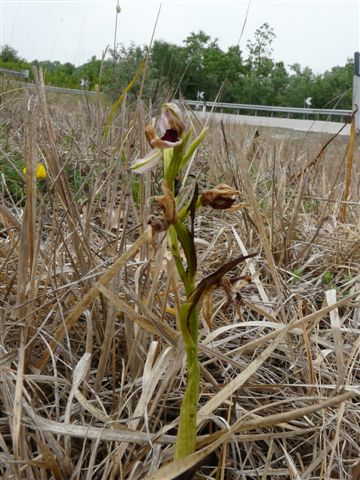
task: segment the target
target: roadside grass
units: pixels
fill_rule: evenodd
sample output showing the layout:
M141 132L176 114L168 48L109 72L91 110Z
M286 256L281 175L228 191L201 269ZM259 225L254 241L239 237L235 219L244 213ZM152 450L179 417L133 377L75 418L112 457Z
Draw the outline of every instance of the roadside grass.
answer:
M147 149L143 125L156 113L139 101L135 112L128 108L126 97L114 117L106 137L102 133L111 107L99 101L47 99L40 85L38 91L3 94L0 109L0 164L2 180L0 214L0 476L9 479L142 479L191 478L206 479L357 478L359 468L359 323L360 319L359 164L353 166L351 193L344 222L338 221L348 146L345 138L334 138L318 160L299 177L299 173L314 159L329 136L281 134L263 128L257 136L254 128L210 122L210 130L189 171L181 180L180 203L189 202L196 179L201 190L226 183L241 191L248 208L235 212L204 210L198 215L194 227L198 259L198 281L235 256L258 253L230 273L236 289L232 303L217 289L200 314L199 350L201 373L197 450L189 459L173 461L178 418L185 387L185 355L179 332L178 305L184 295L164 239L159 235L155 251L145 222L150 206L145 199L159 193L159 176L154 172L141 181L130 174L129 165ZM38 183L20 174L25 163L29 173L39 160L45 161L49 177ZM189 111L187 121L199 134L203 123ZM252 281L235 281L246 274Z

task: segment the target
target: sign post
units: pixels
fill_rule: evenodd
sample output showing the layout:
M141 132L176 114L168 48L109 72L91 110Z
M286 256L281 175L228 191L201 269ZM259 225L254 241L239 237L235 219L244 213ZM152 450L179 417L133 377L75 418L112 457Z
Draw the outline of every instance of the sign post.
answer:
M360 129L360 52L355 52L354 57L354 66L353 89L353 109L358 108L357 112L355 115L355 125L356 133L358 133Z

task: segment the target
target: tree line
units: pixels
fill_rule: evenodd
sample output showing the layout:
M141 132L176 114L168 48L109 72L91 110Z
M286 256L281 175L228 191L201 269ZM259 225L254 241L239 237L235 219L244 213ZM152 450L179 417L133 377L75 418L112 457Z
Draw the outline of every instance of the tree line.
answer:
M302 68L300 64L285 65L282 61L276 62L272 56L272 43L276 37L272 28L266 22L255 31L254 38L248 41L246 54L237 45L231 46L226 50L220 48L217 39L213 39L203 31L191 33L180 46L161 40L155 41L151 49L143 97L156 104L174 97L182 96L188 99L200 98L206 101L213 101L220 91L220 99L224 102L265 105L303 107L306 98L312 97L312 107L352 109L352 95L353 59L349 58L344 66L336 66L322 74L316 74L308 67ZM77 67L69 62L63 63L56 61L27 61L21 58L16 50L5 44L0 51L0 67L18 70L29 69L32 78L32 65L42 66L45 74L45 82L51 85L72 88L85 87L91 89L100 84L101 90L112 98L116 98L134 76L148 53L148 47L133 44L129 46L119 45L114 49L109 49L103 60L94 56L87 62ZM140 80L131 92L136 96L140 88Z

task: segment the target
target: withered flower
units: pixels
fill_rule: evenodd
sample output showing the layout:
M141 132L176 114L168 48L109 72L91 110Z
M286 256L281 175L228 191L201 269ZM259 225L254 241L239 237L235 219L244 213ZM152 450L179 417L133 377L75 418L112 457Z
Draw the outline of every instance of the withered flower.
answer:
M237 210L246 206L246 203L239 203L235 205L234 204L236 201L236 197L240 197L240 192L226 184L221 184L213 189L204 191L201 196L200 199L202 205L212 207L212 208L221 210L226 209L233 210Z
M148 225L152 227L153 234L157 235L157 233L162 231L166 231L169 225L176 224L177 220L176 207L175 200L170 190L166 181L164 180L162 184L163 195L155 197L154 199L157 205L155 212L150 215L147 220Z
M235 305L238 316L241 317L241 308L243 305L242 297L239 290L252 281L250 275L244 275L234 279L229 279L225 274L215 283L206 290L203 296L203 310L204 318L209 328L212 328L212 320L214 311L213 306L213 293L215 289L220 288L224 291L226 298L226 302L223 308L226 310L229 306L233 304ZM233 284L237 284L235 288Z
M151 226L153 234L155 234L162 231L166 231L169 225L168 224L164 216L152 214L148 216L147 220L147 224Z
M175 200L165 179L162 183L162 188L164 195L156 197L156 201L158 204L159 208L162 212L164 217L169 225L172 224L176 224L177 220Z

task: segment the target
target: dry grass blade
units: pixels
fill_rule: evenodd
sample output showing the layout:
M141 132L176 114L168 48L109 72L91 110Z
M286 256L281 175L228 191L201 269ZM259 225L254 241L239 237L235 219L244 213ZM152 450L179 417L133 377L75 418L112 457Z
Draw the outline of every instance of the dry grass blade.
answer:
M50 432L59 435L85 439L93 439L102 441L135 443L141 445L148 444L149 440L154 443L169 444L175 443L175 437L170 435L163 435L158 440L156 435L149 437L148 433L144 432L133 431L129 429L119 428L109 429L111 428L102 428L64 423L56 422L37 416L35 416L29 428L43 432Z
M260 367L284 339L285 330L281 332L277 332L277 338L256 358L233 380L212 397L205 405L200 408L198 415L198 424L209 415L241 387Z
M72 309L66 318L64 324L59 327L55 333L50 345L50 349L53 351L63 339L66 333L70 331L86 308L94 301L98 294L98 290L96 286L91 288L84 296ZM126 264L128 260L135 256L142 246L150 240L151 236L150 226L129 249L129 250L119 257L109 269L99 278L98 283L106 286L115 276L122 267ZM51 353L50 351L45 351L37 364L37 368L43 369L50 357Z
M30 302L34 293L36 243L36 179L35 175L36 165L36 126L34 112L34 106L31 105L31 97L29 97L26 111L25 128L25 142L24 155L26 159L27 168L26 185L26 198L24 216L20 234L20 253L18 267L18 282L17 303L18 307L17 312L20 319L26 318L26 314L28 309L25 303L27 298ZM26 344L28 340L29 332L29 316L21 330L21 336L18 354L18 364L14 400L12 426L13 448L15 457L24 456L25 452L20 450L21 441L20 436L22 409L23 386L25 369L26 355Z
M113 118L118 108L121 104L123 100L127 93L129 93L134 86L138 79L145 66L145 63L146 62L142 61L134 77L133 78L121 93L118 98L111 110L110 112L104 128L104 135L107 136L113 120Z
M257 226L261 244L264 250L265 256L269 270L270 270L273 281L277 291L279 302L282 303L283 299L283 294L273 255L271 250L269 238L266 229L260 210L254 187L249 175L248 170L249 167L245 155L240 156L241 165L240 163L243 174L243 178L244 188L246 192L251 209L254 213L256 226ZM283 312L284 322L286 317L284 312Z
M251 279L255 284L258 290L261 299L266 305L270 305L269 299L261 282L255 268L253 260L248 259L246 262L248 266L249 270L251 274ZM248 251L247 251L245 246L234 227L232 227L233 234L240 248L243 255L246 256L248 255Z
M288 465L289 474L290 478L294 479L295 480L301 480L301 477L291 457L285 448L282 446L283 451Z
M40 105L45 125L49 143L49 150L47 158L50 173L54 188L67 216L68 222L73 234L73 246L80 266L80 270L83 275L87 273L88 267L85 252L90 256L89 247L85 238L78 208L72 196L64 170L59 157L56 142L56 137L52 121L50 115L47 101L45 93L45 88L42 70L38 70L34 66L34 77L37 88Z
M351 399L354 395L352 392L347 392L340 395L328 399L321 403L279 414L248 422L237 422L225 433L209 445L184 459L174 461L158 470L155 474L149 475L144 480L171 480L195 466L204 459L212 452L227 440L230 440L234 432L244 431L267 426L272 426L304 416L332 406Z
M338 375L337 384L337 388L339 389L343 388L344 384L345 375L344 354L344 347L342 339L342 328L338 308L336 308L330 311L330 317L331 325L333 333L337 367ZM336 304L336 298L337 294L335 289L331 289L326 292L326 296L327 302L329 306Z
M353 112L351 119L350 139L349 140L348 155L345 174L345 187L343 195L343 201L346 202L350 199L349 198L351 183L352 172L353 158L355 146L355 139L356 133L355 118L357 110ZM340 207L339 214L339 222L345 222L346 217L347 203L342 203Z
M337 417L337 422L334 440L333 441L332 449L330 457L326 476L330 478L333 465L334 458L338 447L340 437L341 425L342 422L345 409L345 403L341 403L339 407L339 409Z
M162 376L165 371L170 368L173 357L172 349L168 348L163 351L159 358L155 361L156 350L158 349L158 342L153 342L150 346L144 368L142 380L142 392L133 414L133 419L129 422L129 426L132 430L136 430L140 422L144 419L146 431L149 432L147 408ZM119 449L118 456L120 461L128 446L125 442ZM149 442L151 443L151 435L148 433Z
M290 332L298 328L307 323L313 324L319 321L326 315L335 309L344 305L350 302L354 298L358 296L359 292L355 292L338 301L311 314L296 320L294 320L289 324L282 327L281 330L278 330L265 335L261 338L254 340L243 346L239 347L234 351L232 353L236 352L237 353L250 350L254 350L258 346L268 342L277 337L279 333Z
M56 480L65 480L65 477L63 475L59 465L56 459L53 455L51 451L46 445L41 442L38 442L42 455L42 462L44 465L46 469L51 471L55 479Z

